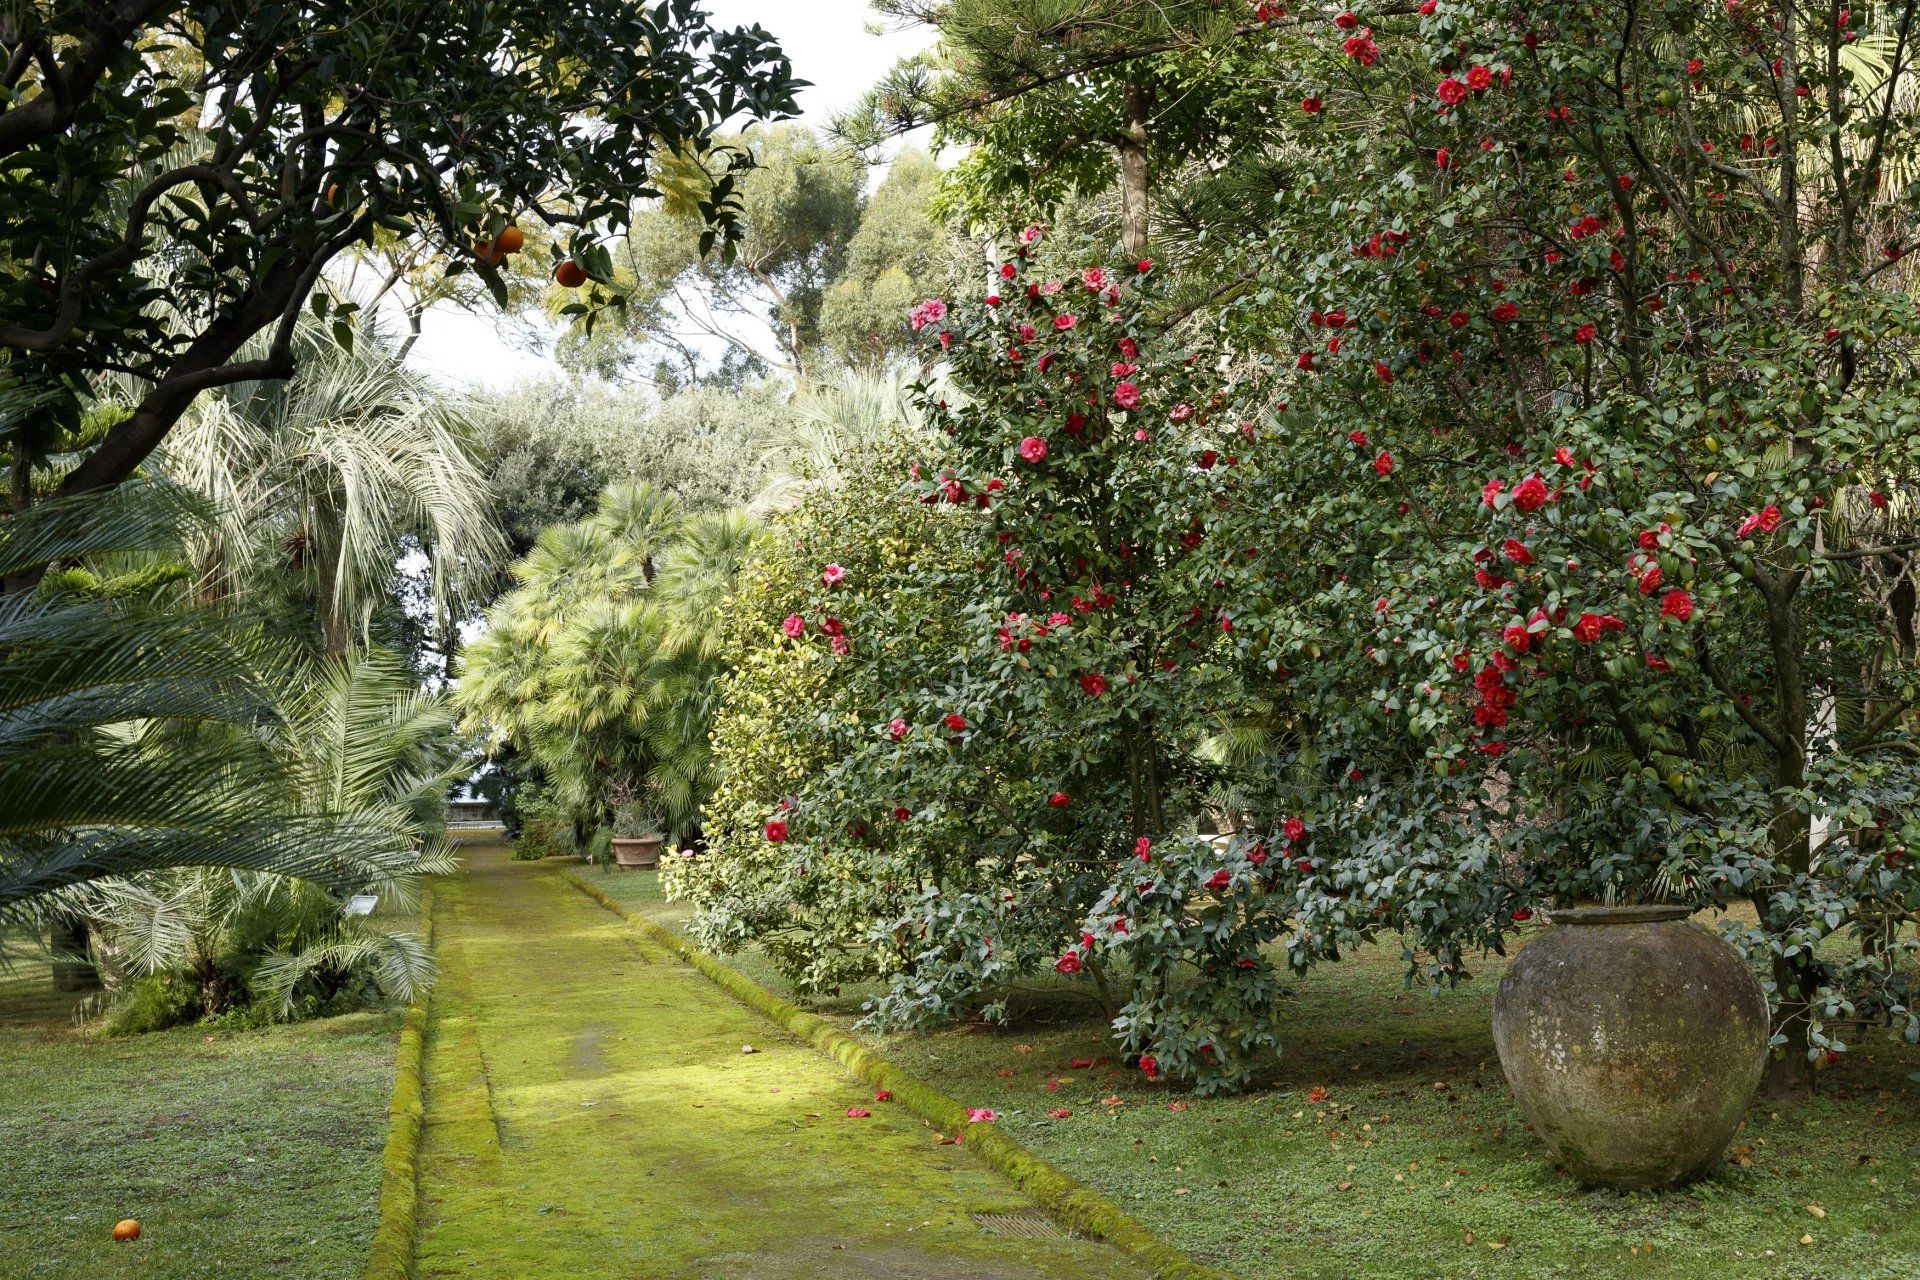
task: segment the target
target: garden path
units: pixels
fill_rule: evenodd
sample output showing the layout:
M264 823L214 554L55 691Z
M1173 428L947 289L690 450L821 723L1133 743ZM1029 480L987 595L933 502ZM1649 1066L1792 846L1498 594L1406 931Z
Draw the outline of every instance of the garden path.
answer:
M442 968L429 1023L418 1275L521 1280L796 1280L807 1276L852 1280L1138 1280L1144 1274L1131 1259L1096 1241L991 1235L971 1215L1032 1211L1015 1187L862 1086L836 1064L733 1000L676 957L648 942L539 864L510 862L499 844L470 844L464 873L435 891L436 950ZM848 1118L849 1107L868 1108L871 1118Z

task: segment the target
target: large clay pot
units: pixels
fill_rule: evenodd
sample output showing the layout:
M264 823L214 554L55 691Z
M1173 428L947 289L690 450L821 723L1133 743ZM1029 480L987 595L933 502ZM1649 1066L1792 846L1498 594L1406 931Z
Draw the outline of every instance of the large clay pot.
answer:
M1763 1068L1770 1026L1764 991L1740 955L1718 936L1688 921L1685 906L1566 909L1551 913L1551 928L1524 948L1496 991L1492 1027L1503 1071L1533 1129L1563 1166L1584 1181L1626 1188L1664 1187L1694 1179L1714 1168L1746 1110Z
M616 837L611 840L612 853L616 866L627 869L639 869L657 867L666 838L664 833L654 833L635 838Z

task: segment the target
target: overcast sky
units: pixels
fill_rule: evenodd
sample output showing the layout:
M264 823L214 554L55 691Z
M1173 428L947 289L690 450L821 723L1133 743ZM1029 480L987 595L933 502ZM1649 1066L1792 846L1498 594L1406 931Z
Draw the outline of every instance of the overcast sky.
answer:
M817 126L853 102L897 60L926 46L929 34L922 29L887 31L866 0L705 0L717 28L758 23L777 39L792 61L796 76L813 84L799 95L804 120ZM446 308L429 311L409 362L452 383L503 386L559 368L544 354L525 350L506 340L492 317Z

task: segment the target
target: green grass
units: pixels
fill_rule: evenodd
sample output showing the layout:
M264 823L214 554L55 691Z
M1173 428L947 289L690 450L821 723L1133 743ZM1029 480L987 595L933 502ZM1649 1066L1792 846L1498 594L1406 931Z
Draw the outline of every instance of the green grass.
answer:
M276 1280L350 1280L361 1273L375 1222L398 1015L366 1013L255 1031L210 1033L193 1027L121 1039L102 1038L74 1020L74 997L54 994L45 964L21 963L0 975L0 1276L12 1280L89 1280L272 1276ZM143 1222L143 1236L134 1244L111 1241L113 1224L126 1216Z
M1920 1091L1907 1079L1920 1057L1870 1031L1810 1102L1757 1106L1734 1143L1743 1156L1718 1177L1677 1192L1625 1194L1585 1191L1557 1171L1528 1131L1504 1084L1489 1033L1489 1001L1507 961L1491 956L1463 988L1435 997L1404 990L1397 950L1375 948L1300 981L1284 1054L1257 1091L1227 1099L1195 1099L1107 1063L1076 1072L1072 1060L1110 1055L1087 1003L1046 982L1014 1003L1015 1022L875 1040L893 1060L957 1099L1001 1110L1009 1135L1113 1198L1176 1246L1245 1280L1420 1280L1435 1276L1513 1279L1632 1276L1661 1280L1730 1275L1787 1280L1888 1280L1920 1274ZM586 870L595 883L674 928L685 924L685 908L662 902L653 874ZM832 1018L856 1017L862 992L852 990L811 1006ZM791 995L760 955L730 958L747 975ZM1314 1086L1329 1090L1324 1104L1306 1101Z

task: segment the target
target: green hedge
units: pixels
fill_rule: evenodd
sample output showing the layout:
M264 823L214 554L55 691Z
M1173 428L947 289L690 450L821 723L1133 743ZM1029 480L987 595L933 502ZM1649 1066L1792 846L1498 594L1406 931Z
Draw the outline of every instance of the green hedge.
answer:
M1229 1280L1223 1273L1197 1263L1164 1242L1108 1198L1027 1150L994 1125L969 1125L966 1107L887 1061L854 1036L770 992L641 913L632 911L596 886L570 872L560 871L562 877L596 902L626 920L653 941L675 953L736 998L833 1057L866 1083L891 1091L894 1101L946 1131L965 1134L967 1148L1011 1179L1026 1194L1064 1224L1108 1240L1144 1261L1161 1280Z
M389 1109L389 1130L383 1154L379 1217L364 1280L412 1280L419 1198L418 1159L424 1110L424 1066L430 987L405 1012L398 1048L396 1076ZM432 887L423 887L421 932L429 949L433 940Z

